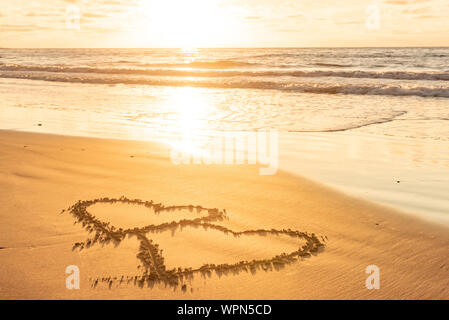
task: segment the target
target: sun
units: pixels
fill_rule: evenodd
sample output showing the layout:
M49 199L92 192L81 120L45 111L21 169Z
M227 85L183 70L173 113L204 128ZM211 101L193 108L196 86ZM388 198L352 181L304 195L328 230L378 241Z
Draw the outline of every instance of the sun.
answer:
M138 31L142 37L147 37L151 36L153 41L156 39L160 46L171 47L190 48L205 47L210 46L217 42L223 42L223 39L228 38L232 31L232 17L227 14L220 6L221 0L166 0L162 1L158 0L141 0L139 7L142 28Z

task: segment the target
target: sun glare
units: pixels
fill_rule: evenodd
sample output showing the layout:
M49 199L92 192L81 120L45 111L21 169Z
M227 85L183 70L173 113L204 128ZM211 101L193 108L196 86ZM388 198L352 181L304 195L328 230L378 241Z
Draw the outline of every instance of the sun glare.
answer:
M181 137L181 140L173 141L168 142L175 148L182 151L194 153L199 153L201 149L201 144L200 137L196 136L203 130L207 130L208 128L207 119L213 111L214 107L206 98L199 89L188 87L181 87L174 90L167 101L167 109L172 110L174 117L175 126L177 129L177 135Z
M208 103L198 90L197 88L185 87L179 87L181 88L176 88L176 90L168 101L168 105L172 106L174 112L176 113L179 127L186 131L204 129L205 125L204 120L211 111L212 106Z
M171 47L191 48L208 46L219 39L223 40L229 33L231 26L231 19L219 6L220 0L166 0L162 1L146 0L141 0L139 8L143 21L142 25L141 36L146 36L150 34L158 39L162 46Z

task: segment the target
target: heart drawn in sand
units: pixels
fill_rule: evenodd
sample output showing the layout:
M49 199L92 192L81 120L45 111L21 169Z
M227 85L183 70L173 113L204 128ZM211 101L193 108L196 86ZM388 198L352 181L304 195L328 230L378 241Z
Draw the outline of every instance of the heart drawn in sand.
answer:
M96 243L105 244L112 242L117 245L127 237L136 237L140 242L139 250L136 256L140 261L142 274L136 276L120 277L105 277L92 280L92 286L97 286L100 281L105 282L111 287L114 281L132 283L141 287L147 284L150 288L156 283L162 283L174 287L182 285L182 291L187 290L183 280L192 279L195 273L210 275L213 271L219 275L247 271L255 272L259 269L267 270L279 269L302 258L309 257L324 248L325 237L318 238L314 233L307 233L289 229L278 230L274 229L264 229L240 231L234 231L223 226L211 223L226 220L226 210L213 209L190 205L186 206L167 206L151 201L121 197L117 199L104 198L78 202L60 213L68 212L76 219L75 223L81 223L84 229L90 233L95 233L94 237L73 245L73 250L88 248ZM262 236L271 235L284 235L302 240L306 243L297 250L287 253L281 253L269 259L242 261L232 264L205 264L198 268L175 268L168 270L165 264L161 249L148 235L169 230L173 231L184 227L201 227L207 230L215 230L236 237L244 235L258 235ZM208 214L194 219L187 219L126 229L113 227L109 222L102 221L87 211L90 206L102 203L113 204L117 203L137 205L152 209L156 214L179 210L189 210Z

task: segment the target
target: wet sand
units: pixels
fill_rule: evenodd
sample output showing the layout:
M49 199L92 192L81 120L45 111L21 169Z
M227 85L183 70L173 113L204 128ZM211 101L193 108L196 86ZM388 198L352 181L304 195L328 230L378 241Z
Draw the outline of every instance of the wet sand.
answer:
M0 131L0 206L0 299L43 299L47 298L80 299L372 299L449 298L449 229L415 219L408 215L358 199L349 197L311 181L281 172L274 176L259 176L259 168L255 166L235 166L173 165L169 159L169 151L162 146L150 143L73 137ZM81 276L81 290L66 290L66 268L70 265L79 266ZM369 264L380 267L380 290L369 290L365 288L366 268ZM99 210L98 205L120 208L109 221L106 207Z
M424 220L449 227L449 181L447 173L449 169L449 160L448 155L449 141L417 138L398 137L368 133L358 130L328 133L293 133L283 134L280 139L281 169L326 184L352 196L361 197L370 201L397 209Z

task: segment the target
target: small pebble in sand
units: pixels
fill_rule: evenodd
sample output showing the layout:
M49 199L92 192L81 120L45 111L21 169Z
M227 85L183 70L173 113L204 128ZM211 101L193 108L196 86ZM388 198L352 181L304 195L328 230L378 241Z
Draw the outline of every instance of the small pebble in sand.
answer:
M402 182L398 180L397 183L398 183Z
M42 124L40 123L38 123L37 126L42 126Z

